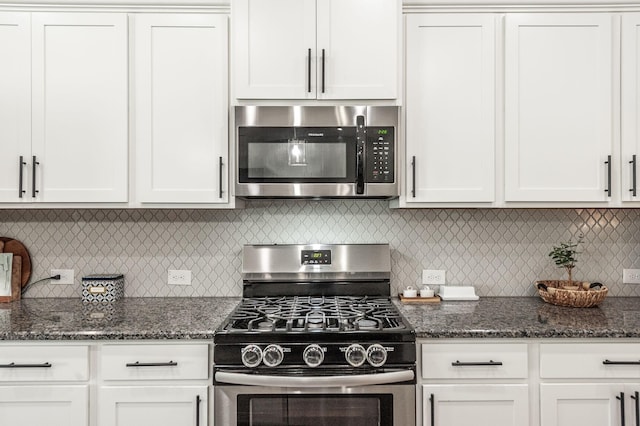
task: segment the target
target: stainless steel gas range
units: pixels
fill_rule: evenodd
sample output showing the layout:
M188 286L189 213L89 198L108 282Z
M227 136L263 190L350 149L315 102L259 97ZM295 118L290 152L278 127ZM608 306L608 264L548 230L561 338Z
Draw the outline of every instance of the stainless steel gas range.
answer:
M243 301L216 332L214 350L215 425L235 426L327 425L336 426L408 426L415 425L415 333L390 300L390 250L387 244L352 244L314 245L248 245L243 247Z

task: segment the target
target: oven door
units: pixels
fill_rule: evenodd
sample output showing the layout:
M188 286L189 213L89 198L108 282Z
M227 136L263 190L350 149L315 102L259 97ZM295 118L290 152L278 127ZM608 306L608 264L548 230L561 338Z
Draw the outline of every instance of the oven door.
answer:
M413 380L413 371L408 370L401 372L387 374L356 375L332 377L304 377L256 376L229 373L232 382L243 382L242 376L253 377L247 385L237 384L226 385L219 383L228 380L224 375L215 375L218 383L215 387L215 424L229 426L283 426L287 425L308 426L328 425L333 426L414 426L416 417L415 408L415 383L384 383L387 382ZM381 384L367 384L381 381Z
M356 135L356 127L260 127L248 126L238 128L238 181L236 187L236 195L248 197L271 197L340 196L355 195L355 185L357 180Z

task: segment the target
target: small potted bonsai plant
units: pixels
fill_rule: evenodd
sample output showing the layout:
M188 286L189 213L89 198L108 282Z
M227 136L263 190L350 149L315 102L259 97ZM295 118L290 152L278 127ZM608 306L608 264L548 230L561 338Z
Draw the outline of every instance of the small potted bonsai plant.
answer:
M572 272L577 262L577 255L579 254L578 247L583 242L583 237L582 233L574 243L571 239L567 242L562 242L557 246L553 246L552 250L548 255L558 267L565 269L568 275L568 283L560 287L573 290L578 290L582 288L582 283L574 284L572 276Z
M583 236L581 233L576 240L571 239L567 242L561 242L558 246L553 246L548 255L559 268L565 269L568 275L568 280L550 280L538 281L536 285L539 294L544 301L553 304L561 306L582 307L591 307L595 306L603 300L606 296L608 289L600 283L592 283L573 280L573 271L578 260L579 247L583 240Z

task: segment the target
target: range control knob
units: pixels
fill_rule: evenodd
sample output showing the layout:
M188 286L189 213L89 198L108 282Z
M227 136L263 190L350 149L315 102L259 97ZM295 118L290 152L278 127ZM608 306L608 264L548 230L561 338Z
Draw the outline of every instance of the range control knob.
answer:
M257 367L261 363L263 356L262 350L256 345L253 344L245 346L242 350L242 361L245 366L250 368Z
M382 345L378 344L373 344L367 348L367 360L371 366L375 367L379 367L385 364L387 357L387 351Z
M347 348L345 352L345 356L346 360L351 366L356 367L363 365L367 358L367 353L363 346L359 344L352 344Z
M273 367L277 366L281 364L284 358L284 351L279 345L271 344L264 349L263 354L263 361L265 365L269 367Z
M313 367L317 367L323 362L324 358L324 351L319 345L315 344L311 344L304 349L303 355L303 359L308 366Z

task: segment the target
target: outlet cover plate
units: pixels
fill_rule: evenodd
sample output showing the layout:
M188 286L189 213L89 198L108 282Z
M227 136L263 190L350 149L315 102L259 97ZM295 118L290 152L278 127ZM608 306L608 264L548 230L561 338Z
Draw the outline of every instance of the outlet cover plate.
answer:
M169 269L168 272L168 284L173 285L191 285L191 270L173 270Z
M623 269L623 283L628 284L640 284L640 269Z
M74 284L74 269L50 269L50 276L60 275L60 280L51 279L49 283L54 284L69 285Z
M441 285L445 285L445 280L446 270L422 270L422 284Z

